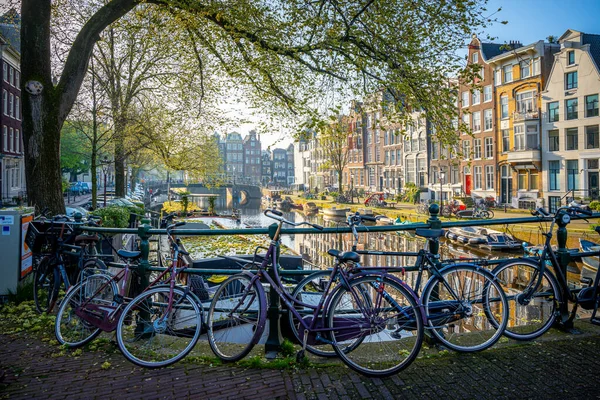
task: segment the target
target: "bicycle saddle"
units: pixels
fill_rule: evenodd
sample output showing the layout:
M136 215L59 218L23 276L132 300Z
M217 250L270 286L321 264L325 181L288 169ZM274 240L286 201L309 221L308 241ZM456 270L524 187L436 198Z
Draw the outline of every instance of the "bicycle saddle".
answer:
M356 263L360 262L360 258L359 254L356 253L351 251L347 252L343 252L343 253L338 250L334 249L330 249L329 251L328 249L328 254L332 256L337 258L338 260L342 262L346 262L351 261Z
M425 238L430 239L438 238L444 236L444 231L441 229L431 229L421 228L415 230L415 234L418 236Z
M141 254L141 251L129 251L122 249L121 249L117 251L117 253L120 257L133 260L139 258Z
M93 243L98 241L99 239L97 235L87 235L83 234L85 235L79 235L75 237L74 242L77 243Z

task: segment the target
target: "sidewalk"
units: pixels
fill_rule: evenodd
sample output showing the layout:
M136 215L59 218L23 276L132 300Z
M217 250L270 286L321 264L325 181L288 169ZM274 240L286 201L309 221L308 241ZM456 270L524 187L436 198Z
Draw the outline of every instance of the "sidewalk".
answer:
M371 379L355 373L343 366L333 365L296 370L279 370L241 367L233 365L210 366L181 362L165 369L149 370L136 367L125 360L117 350L113 353L84 351L81 355L67 351L67 355L59 355L60 347L40 342L29 335L0 335L0 398L17 399L222 399L320 399L337 398L360 399L366 398L383 399L593 399L600 398L600 328L581 321L576 324L587 332L580 335L567 334L553 330L539 342L519 343L474 354L450 352L446 355L420 358L405 370L392 377L384 379Z

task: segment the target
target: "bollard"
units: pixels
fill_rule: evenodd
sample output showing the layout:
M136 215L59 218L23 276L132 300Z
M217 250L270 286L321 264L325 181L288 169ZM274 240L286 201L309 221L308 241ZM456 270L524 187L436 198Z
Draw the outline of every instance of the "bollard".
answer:
M265 346L265 357L268 359L275 359L280 351L283 339L281 333L280 323L281 307L279 296L273 288L270 288L269 293L269 305L267 311L267 316L269 323L269 334ZM276 263L269 268L268 273L273 280L275 280L275 273L274 269L279 267L279 248L277 248ZM278 224L273 224L269 226L269 237L273 240L277 234Z

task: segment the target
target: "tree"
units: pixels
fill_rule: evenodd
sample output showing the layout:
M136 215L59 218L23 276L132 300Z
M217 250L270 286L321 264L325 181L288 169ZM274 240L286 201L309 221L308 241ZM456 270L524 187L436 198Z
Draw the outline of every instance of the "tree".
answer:
M336 171L338 183L338 189L341 195L343 192L343 171L349 161L348 128L346 117L340 116L331 116L328 124L322 124L319 133L318 140L321 148L323 149L325 161L320 168L327 170L331 170Z
M72 126L65 124L61 137L61 171L64 173L69 173L70 175L69 181L73 182L77 180L77 175L88 172L90 165L90 158L89 149L85 145L85 140L80 132Z
M455 76L461 67L456 50L465 43L473 31L478 32L490 23L485 6L486 0L421 1L401 0L312 1L292 0L217 2L178 0L104 0L84 2L97 7L82 27L72 26L73 38L66 41L66 59L57 66L51 61L52 47L50 39L53 8L70 7L69 2L53 2L49 0L22 0L21 56L23 91L23 126L28 199L37 208L47 206L54 212L64 211L64 205L60 189L60 132L80 89L94 45L107 27L143 3L144 7L159 6L164 16L190 34L190 53L196 56L202 84L208 79L224 89L239 89L261 109L272 112L274 118L315 112L325 92L333 90L371 92L382 87L391 88L401 116L408 109L423 109L436 125L438 135L455 135L450 121L456 114L453 104L454 91L445 86L448 76ZM53 77L59 77L54 85Z

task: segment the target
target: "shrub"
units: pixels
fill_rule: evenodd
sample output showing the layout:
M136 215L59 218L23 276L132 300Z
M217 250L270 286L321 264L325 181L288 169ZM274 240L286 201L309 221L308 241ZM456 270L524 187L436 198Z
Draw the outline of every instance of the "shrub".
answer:
M92 212L93 215L100 216L102 219L102 226L110 228L124 228L128 227L129 223L129 219L130 211L128 208L113 205L103 208L98 209Z
M600 211L600 201L595 200L591 202L590 201L589 208L593 210Z

